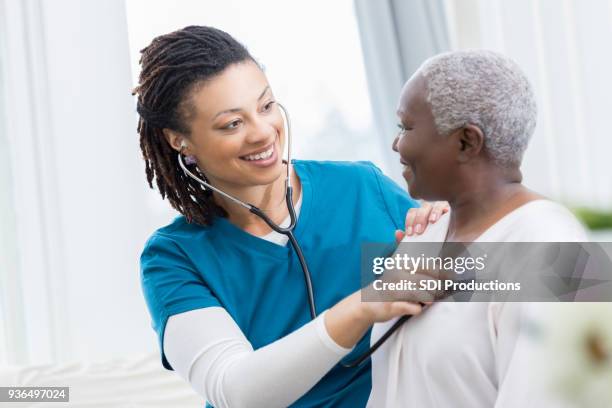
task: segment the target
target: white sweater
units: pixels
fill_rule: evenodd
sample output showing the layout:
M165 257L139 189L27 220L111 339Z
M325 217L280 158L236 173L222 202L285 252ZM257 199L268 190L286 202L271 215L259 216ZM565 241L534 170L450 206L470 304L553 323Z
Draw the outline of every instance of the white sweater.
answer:
M409 407L438 408L457 407L484 408L544 407L555 406L544 394L533 369L531 340L521 332L521 322L536 304L522 303L467 303L441 302L435 304L403 325L373 356L373 389L368 403L368 407ZM584 230L570 212L559 204L546 200L537 200L528 203L508 214L478 238L478 242L582 242L587 240ZM408 237L409 241L437 242L445 240L450 217L448 213L419 237ZM374 343L395 321L374 325L371 339Z

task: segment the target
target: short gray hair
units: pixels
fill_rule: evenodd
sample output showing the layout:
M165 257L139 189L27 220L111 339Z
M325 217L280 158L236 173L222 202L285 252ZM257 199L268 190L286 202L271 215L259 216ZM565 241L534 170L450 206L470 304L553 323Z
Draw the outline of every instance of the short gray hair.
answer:
M537 111L534 93L528 79L517 64L509 58L495 52L482 50L471 50L445 53L433 57L424 62L417 72L425 78L427 89L427 100L431 107L437 129L441 134L446 135L468 124L476 125L483 131L485 138L485 147L491 155L494 161L502 165L521 163L522 157L535 128Z

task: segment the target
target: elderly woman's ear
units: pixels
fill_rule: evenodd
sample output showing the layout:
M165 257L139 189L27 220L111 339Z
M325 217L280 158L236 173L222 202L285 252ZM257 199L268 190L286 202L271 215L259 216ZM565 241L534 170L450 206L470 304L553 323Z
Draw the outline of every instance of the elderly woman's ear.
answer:
M457 139L457 148L458 146L457 158L460 163L465 163L479 156L483 152L484 146L484 135L482 131L477 125L467 124L452 135Z

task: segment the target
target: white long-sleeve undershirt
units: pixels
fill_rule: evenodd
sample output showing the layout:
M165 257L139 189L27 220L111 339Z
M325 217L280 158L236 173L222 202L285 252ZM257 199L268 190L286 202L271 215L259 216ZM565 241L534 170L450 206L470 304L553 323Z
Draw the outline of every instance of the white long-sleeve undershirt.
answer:
M175 315L170 318L165 329L164 346L166 357L176 372L193 386L195 390L217 408L232 407L286 407L302 396L351 350L340 346L330 337L324 324L325 312L296 331L258 350L254 350L231 316L222 307L209 307Z
M324 324L325 312L296 331L262 348L255 350L227 311L219 306L189 311L171 316L167 323L164 335L164 352L173 369L216 408L235 407L285 407L298 399L317 383L342 358L352 350L340 346L330 337ZM261 238L281 245L287 244L287 236L273 232ZM295 206L296 215L300 215L301 195ZM280 226L289 225L288 217Z

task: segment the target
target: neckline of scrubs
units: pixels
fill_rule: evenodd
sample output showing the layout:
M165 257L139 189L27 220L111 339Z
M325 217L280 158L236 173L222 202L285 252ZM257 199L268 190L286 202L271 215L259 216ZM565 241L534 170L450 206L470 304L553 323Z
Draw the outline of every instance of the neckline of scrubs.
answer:
M227 218L219 217L217 221L220 228L221 238L229 236L235 244L259 251L272 256L286 258L292 251L290 242L287 242L284 247L249 233L241 229L229 221ZM293 168L299 178L302 189L302 203L296 226L294 230L295 237L299 241L307 227L312 201L312 186L308 177L307 170L302 167L299 161L292 160Z

